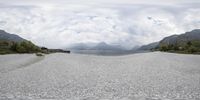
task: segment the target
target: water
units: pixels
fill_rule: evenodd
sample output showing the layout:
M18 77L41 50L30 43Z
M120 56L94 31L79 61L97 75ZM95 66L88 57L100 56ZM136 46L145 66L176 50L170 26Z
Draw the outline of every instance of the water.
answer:
M123 50L119 51L109 50L71 50L71 53L82 54L92 55L107 56L116 56L125 55L139 53L151 52L149 51L137 51Z

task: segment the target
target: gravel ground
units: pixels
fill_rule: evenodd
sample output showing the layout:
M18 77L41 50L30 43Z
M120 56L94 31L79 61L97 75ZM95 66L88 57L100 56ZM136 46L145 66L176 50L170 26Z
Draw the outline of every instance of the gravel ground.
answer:
M0 55L0 100L44 100L48 99L53 100L200 100L200 55L189 55L155 52L152 53L144 53L122 56L97 56L91 55L69 54L51 54L44 57L37 57L34 55L27 54L19 55Z

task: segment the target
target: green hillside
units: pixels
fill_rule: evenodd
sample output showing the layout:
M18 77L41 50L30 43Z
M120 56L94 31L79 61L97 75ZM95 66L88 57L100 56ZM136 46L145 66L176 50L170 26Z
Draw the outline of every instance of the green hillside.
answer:
M174 35L167 37L160 41L159 46L158 46L160 51L176 52L179 53L185 53L200 54L200 30L198 29L194 30L190 32L187 32L183 34L179 35Z
M8 33L2 30L0 30L0 54L4 54L17 53L33 53L40 52L41 50L40 48L31 42L24 39L17 35Z
M0 40L0 54L4 54L17 53L34 53L39 52L42 50L37 46L32 43L33 42L27 41L17 42L11 41Z

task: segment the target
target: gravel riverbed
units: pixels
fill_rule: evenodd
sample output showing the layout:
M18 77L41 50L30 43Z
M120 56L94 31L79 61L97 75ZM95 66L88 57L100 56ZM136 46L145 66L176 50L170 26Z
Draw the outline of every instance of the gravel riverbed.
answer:
M70 54L66 54L58 53L46 55L45 57L38 57L33 54L24 54L0 55L0 100L71 100L200 100L200 55L193 55L177 54L157 52L152 52L150 53L143 53L120 56L98 56L92 55Z

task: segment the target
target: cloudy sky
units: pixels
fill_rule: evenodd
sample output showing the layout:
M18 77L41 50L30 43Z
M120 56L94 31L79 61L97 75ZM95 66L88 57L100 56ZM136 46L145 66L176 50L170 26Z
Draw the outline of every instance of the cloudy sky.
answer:
M174 34L178 34L193 30L193 29L200 28L200 0L0 0L0 28L10 33L17 34L26 39L28 39L41 46L45 46L51 48L65 48L77 43L94 43L105 42L109 44L115 44L120 45L126 48L131 48L137 45L147 44L153 42L161 40L163 37L168 36Z

